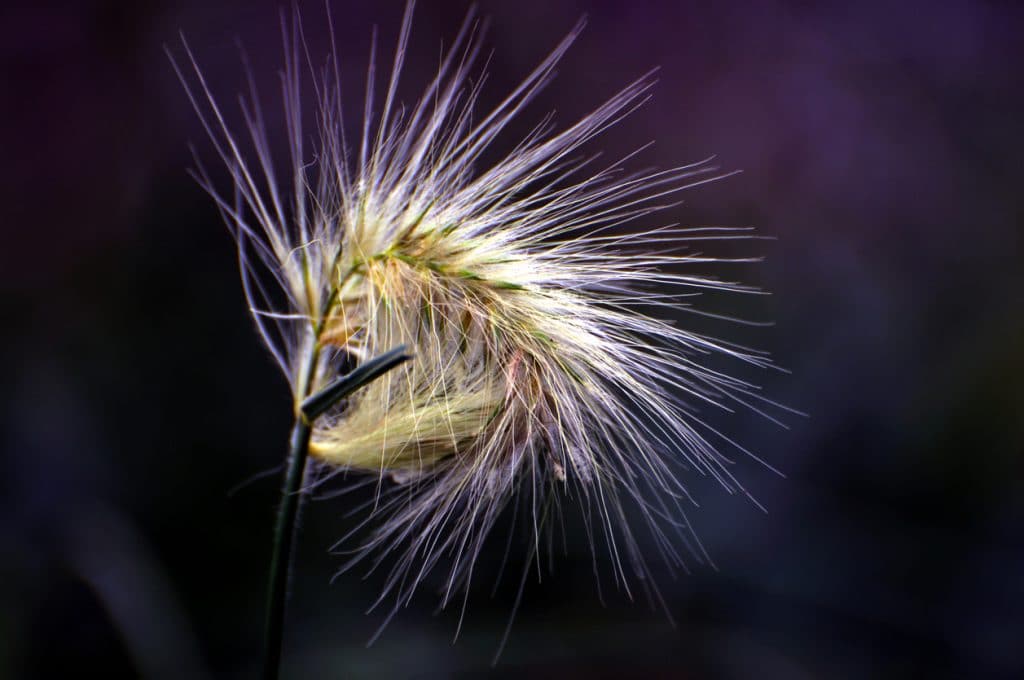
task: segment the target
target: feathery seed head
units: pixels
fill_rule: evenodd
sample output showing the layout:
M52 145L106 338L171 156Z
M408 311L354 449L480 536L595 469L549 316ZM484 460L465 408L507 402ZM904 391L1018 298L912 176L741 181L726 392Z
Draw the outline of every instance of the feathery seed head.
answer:
M396 553L388 588L404 603L425 574L444 558L451 558L446 599L469 579L476 555L500 511L518 491L537 532L542 528L553 493L574 496L607 545L616 574L625 583L622 551L642 575L646 565L622 503L633 501L667 560L680 561L669 532L690 540L681 504L688 497L678 475L684 466L716 478L729 490L741 490L711 439L726 440L700 420L692 406L748 404L760 399L751 385L701 365L700 357L717 352L762 367L768 358L660 321L654 314L706 289L751 291L689 271L709 259L685 250L689 241L737 235L734 230L663 227L625 233L620 227L661 209L674 193L717 177L706 161L665 171L622 175L619 162L600 168L596 156L579 157L582 146L644 102L653 81L649 75L632 83L587 116L557 133L548 118L501 160L481 169L480 156L553 75L553 68L583 27L579 24L503 102L482 117L474 110L480 86L467 77L481 46L477 27L469 17L418 102L403 108L395 99L410 30L410 2L384 98L375 95L371 62L361 140L353 148L343 132L337 64L318 70L308 59L315 116L314 148L307 150L302 111L302 41L297 14L286 28L284 95L292 164L287 184L279 184L254 89L242 108L254 161L228 126L193 60L195 88L182 78L233 181L233 196L219 192L201 167L198 177L215 199L238 240L243 282L257 327L290 383L297 402L336 376L341 367L405 343L416 358L360 390L315 423L310 453L329 467L373 472L393 480L374 510L375 532L357 555Z

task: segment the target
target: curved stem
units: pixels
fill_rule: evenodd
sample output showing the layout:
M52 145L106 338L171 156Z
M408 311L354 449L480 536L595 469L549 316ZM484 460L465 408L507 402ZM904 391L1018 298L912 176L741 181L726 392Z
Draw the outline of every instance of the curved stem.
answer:
M265 626L265 644L264 679L269 680L278 679L282 649L284 616L298 516L304 494L303 490L311 430L311 426L300 412L297 416L292 430L282 498L274 533L274 546L270 568L267 596L267 606Z
M344 398L411 358L404 347L399 347L378 356L331 383L315 394L309 395L313 381L313 371L319 359L319 350L313 351L305 390L306 396L296 411L296 419L292 430L281 503L274 534L273 550L267 594L264 671L264 680L277 680L281 663L285 611L298 518L305 495L305 483L312 426L316 418Z
M280 504L274 531L273 544L266 598L264 665L264 680L275 680L279 677L283 643L284 620L297 528L297 522L304 494L306 470L312 423L300 409L296 407L294 424L292 429ZM317 366L320 358L319 336L323 325L322 320L314 329L314 343L305 368L305 381L299 387L303 398L307 398L312 390Z

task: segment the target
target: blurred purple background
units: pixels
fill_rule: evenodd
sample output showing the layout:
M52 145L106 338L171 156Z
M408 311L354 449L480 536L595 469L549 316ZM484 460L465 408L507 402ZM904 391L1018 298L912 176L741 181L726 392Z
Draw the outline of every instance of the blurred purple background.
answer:
M729 273L773 292L769 298L707 300L712 309L777 324L753 329L686 317L699 330L770 350L792 374L747 372L772 398L811 414L784 431L746 412L713 421L785 472L785 480L746 460L738 473L769 514L696 479L694 522L718 566L661 581L674 621L608 587L600 604L585 545L572 542L540 584L530 583L496 676L741 678L1024 677L1024 253L1023 6L1013 2L523 2L480 2L494 51L483 101L494 103L587 12L590 25L561 66L559 77L520 121L525 131L551 109L567 124L655 65L661 68L654 100L596 144L614 156L656 139L636 164L666 167L716 154L721 166L744 174L694 190L661 221L749 226L778 240L711 245L707 253L768 258ZM0 9L0 147L3 151L0 295L6 314L0 431L4 455L0 520L5 546L0 568L0 677L252 676L259 663L263 588L278 478L266 478L230 495L237 483L278 464L291 417L286 389L251 331L237 280L233 246L209 199L187 176L189 140L212 162L211 150L162 50L184 32L223 104L245 86L235 38L250 54L271 128L281 117L273 102L280 47L275 2L13 2ZM485 558L460 639L452 646L458 610L431 616L436 599L427 587L372 648L363 647L382 617L363 615L380 583L352 573L327 583L341 560L326 551L352 524L346 498L312 503L300 543L285 661L292 677L451 677L487 671L515 598L514 577L490 593L503 544ZM333 2L350 111L358 112L371 25L378 24L388 60L403 3ZM410 102L437 62L439 40L451 41L469 3L420 2L402 98ZM326 44L322 3L302 3L313 54Z

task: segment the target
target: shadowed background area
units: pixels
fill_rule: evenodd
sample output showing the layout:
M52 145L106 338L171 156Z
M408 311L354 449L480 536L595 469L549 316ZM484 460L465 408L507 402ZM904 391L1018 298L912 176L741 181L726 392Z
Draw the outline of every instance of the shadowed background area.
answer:
M658 142L632 165L666 167L710 156L741 175L693 190L656 222L749 226L777 239L706 244L709 255L767 257L721 273L771 290L772 296L705 300L712 311L776 324L764 329L683 315L680 324L770 351L792 373L740 371L772 398L809 414L782 429L751 413L707 413L711 422L782 470L785 479L738 455L737 474L768 512L695 478L693 521L717 568L695 562L689 575L655 569L669 614L628 598L603 572L599 596L586 543L570 517L551 569L530 580L495 676L731 678L1024 677L1024 323L1022 7L1013 2L520 2L480 2L494 49L482 103L495 104L587 12L590 23L549 87L497 147L506 151L551 109L567 125L654 65L661 67L654 100L591 147L616 157L653 139ZM252 329L238 284L234 247L212 203L187 175L190 140L210 165L216 161L162 48L181 58L181 29L227 110L246 84L235 38L245 46L261 89L270 134L280 130L278 4L271 2L13 2L0 11L0 146L3 150L0 297L5 311L0 438L4 455L0 502L0 677L253 677L259 664L265 578L278 475L235 486L280 464L290 424L288 392ZM434 616L438 582L428 583L368 650L383 613L365 615L382 581L355 571L329 581L344 559L327 551L357 520L346 515L359 495L312 502L300 537L285 653L286 677L458 677L488 671L516 598L525 543L513 540L509 573L494 589L509 528L503 525L483 556L459 637L452 645L461 603ZM349 114L359 114L371 26L378 24L387 68L402 12L401 2L332 2ZM410 103L437 65L440 41L450 44L469 3L423 1L418 8L401 98ZM328 39L321 2L301 4L312 55L319 60Z

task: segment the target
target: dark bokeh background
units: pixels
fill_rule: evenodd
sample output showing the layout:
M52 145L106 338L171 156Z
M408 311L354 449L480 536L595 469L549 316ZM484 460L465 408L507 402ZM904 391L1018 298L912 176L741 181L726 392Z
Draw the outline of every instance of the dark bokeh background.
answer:
M692 224L752 225L778 240L716 246L709 252L767 256L736 274L773 292L771 298L711 301L716 310L778 323L769 329L735 328L687 317L696 328L770 349L791 374L746 372L773 397L811 414L784 431L746 412L714 421L786 472L783 480L749 460L738 471L769 514L695 479L702 507L693 518L717 565L674 578L660 573L674 628L663 614L608 588L601 606L583 542L574 539L541 584L530 583L496 676L713 678L1024 677L1024 270L1021 266L1024 173L1022 8L1015 2L523 2L481 2L495 52L484 100L492 103L533 66L585 11L591 22L552 86L525 115L524 126L553 109L568 123L653 65L663 68L654 100L599 144L615 153L658 139L641 162L664 166L717 154L722 165L745 173L694 191L664 219ZM211 203L186 175L189 139L210 159L209 149L162 50L183 29L223 102L244 85L234 37L245 43L269 103L280 54L276 2L23 2L0 9L1 295L3 318L0 610L0 677L251 677L259 664L263 583L278 479L269 477L229 494L238 483L278 464L290 423L286 389L251 331L237 281L232 244ZM363 616L380 582L350 574L328 583L340 560L326 551L352 524L346 498L311 505L300 546L285 661L292 677L447 677L487 671L515 597L515 577L490 594L498 555L486 554L459 641L452 645L458 610L432 615L435 595L426 587L372 648L363 648L382 616ZM401 3L334 2L351 111L355 112L373 23L390 51L401 13ZM407 83L420 84L436 62L439 37L451 40L467 3L423 1L418 9ZM313 49L325 42L320 2L304 8Z

